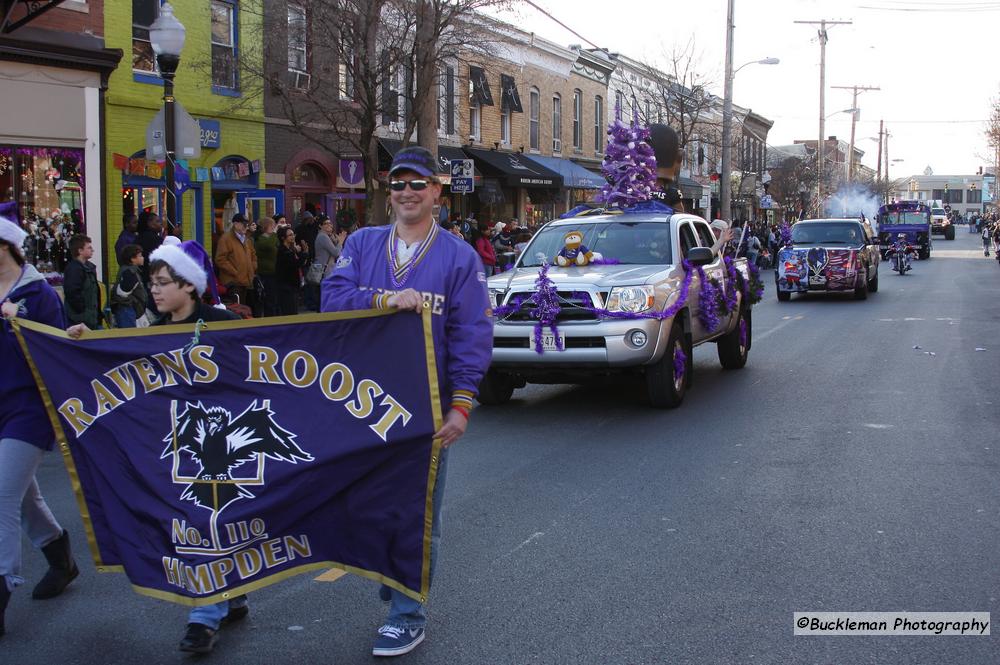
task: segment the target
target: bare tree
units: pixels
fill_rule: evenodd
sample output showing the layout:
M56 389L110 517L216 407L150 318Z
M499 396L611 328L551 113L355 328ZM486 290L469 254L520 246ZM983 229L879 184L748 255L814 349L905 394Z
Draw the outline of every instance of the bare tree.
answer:
M259 19L264 27L261 44L244 44L238 56L242 95L232 106L243 107L263 102L269 114L291 131L332 154L355 153L365 161L366 217L371 218L378 168L377 129L387 125L406 145L417 135L421 144L436 153L440 88L439 70L443 61L461 52L487 53L492 39L477 13L486 8L506 6L511 0L244 0L240 11ZM194 66L212 69L209 59Z

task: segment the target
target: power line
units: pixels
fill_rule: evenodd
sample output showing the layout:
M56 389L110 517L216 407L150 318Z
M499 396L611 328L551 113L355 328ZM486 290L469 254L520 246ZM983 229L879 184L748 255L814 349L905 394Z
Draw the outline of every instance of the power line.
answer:
M525 3L538 11L577 38L593 47L598 49L602 48L592 41L584 37L551 14L546 10L531 0L525 0Z

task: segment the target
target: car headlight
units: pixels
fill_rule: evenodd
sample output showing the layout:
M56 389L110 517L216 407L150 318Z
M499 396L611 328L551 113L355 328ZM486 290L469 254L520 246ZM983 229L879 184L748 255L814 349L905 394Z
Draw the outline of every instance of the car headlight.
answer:
M500 306L503 304L503 300L506 293L506 289L494 288L489 288L489 294L491 306L495 308Z
M638 285L636 286L614 287L611 291L608 298L607 310L617 312L640 313L650 309L654 306L655 292L651 285Z

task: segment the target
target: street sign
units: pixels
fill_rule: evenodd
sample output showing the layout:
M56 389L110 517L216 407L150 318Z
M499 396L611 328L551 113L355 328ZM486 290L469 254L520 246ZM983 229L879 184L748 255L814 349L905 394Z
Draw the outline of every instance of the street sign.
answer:
M475 192L474 173L474 165L472 159L454 159L450 161L451 181L450 186L452 193L468 194Z
M175 159L190 159L200 157L201 152L202 132L198 121L188 114L179 102L175 102ZM165 131L164 124L165 115L162 107L146 128L146 160L164 160L166 155Z
M773 200L771 196L767 194L765 194L760 197L760 209L770 209L773 204Z

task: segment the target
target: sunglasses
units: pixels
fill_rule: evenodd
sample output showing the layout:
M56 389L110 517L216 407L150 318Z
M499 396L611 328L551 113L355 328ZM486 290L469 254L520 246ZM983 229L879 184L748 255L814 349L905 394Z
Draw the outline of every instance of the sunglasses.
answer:
M410 181L396 180L390 181L389 186L392 191L401 192L409 185L411 190L416 192L425 190L431 181L423 179L415 179Z

